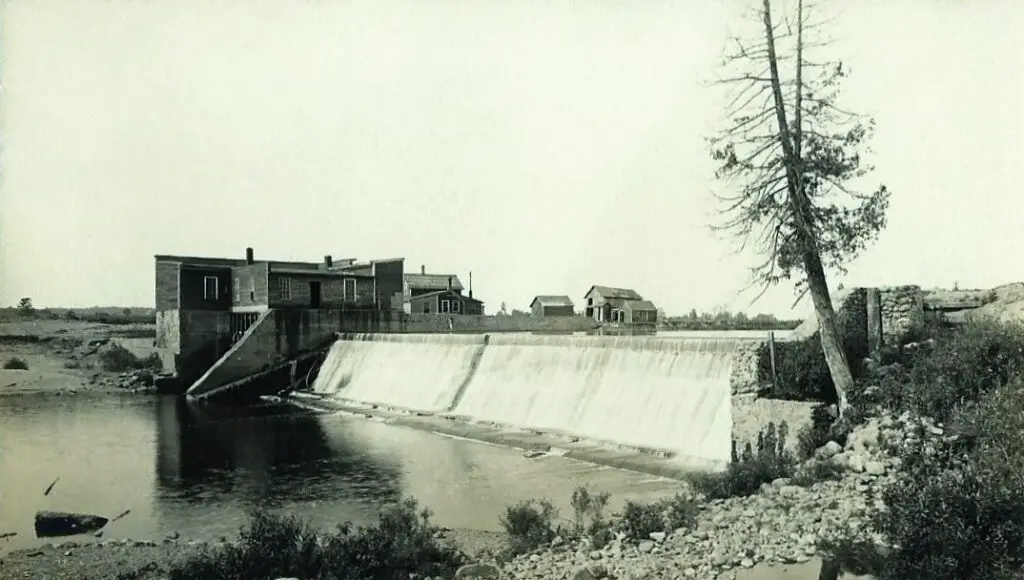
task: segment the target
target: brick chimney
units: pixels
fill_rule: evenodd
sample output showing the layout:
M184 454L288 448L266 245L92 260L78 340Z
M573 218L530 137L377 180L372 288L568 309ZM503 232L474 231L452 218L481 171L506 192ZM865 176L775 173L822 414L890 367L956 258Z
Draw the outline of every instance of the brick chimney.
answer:
M331 255L325 255L324 258L324 264L327 269L330 269L333 265L333 260Z
M449 292L452 291L453 285L453 278L454 277L450 276L447 279L447 289Z
M421 265L421 275L425 275L425 265Z
M246 263L251 266L254 262L254 255L253 248L249 247L247 248L246 249Z

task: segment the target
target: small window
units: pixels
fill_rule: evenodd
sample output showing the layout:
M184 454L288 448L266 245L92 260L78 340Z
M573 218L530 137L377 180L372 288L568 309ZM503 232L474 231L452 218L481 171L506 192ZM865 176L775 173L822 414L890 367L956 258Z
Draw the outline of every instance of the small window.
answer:
M204 300L211 301L216 301L219 297L218 277L214 276L204 276Z
M354 302L356 298L356 279L343 279L343 300L347 302Z
M430 313L430 307L429 303L425 302L423 304L422 311L425 315Z
M453 300L450 304L452 313L459 313L461 309L461 302L457 300Z
M282 300L291 300L292 296L291 279L286 277L283 277L278 279L279 290Z
M440 303L440 312L442 313L446 313L450 312L450 304L449 300L445 299L447 300L441 300Z
M233 280L233 288L234 302L238 303L241 301L240 278L236 276Z

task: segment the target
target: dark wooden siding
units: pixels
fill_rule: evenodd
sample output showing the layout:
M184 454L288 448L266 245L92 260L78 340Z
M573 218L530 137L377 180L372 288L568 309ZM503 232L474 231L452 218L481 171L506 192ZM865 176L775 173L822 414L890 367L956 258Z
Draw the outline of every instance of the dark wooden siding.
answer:
M553 306L548 306L542 307L542 316L574 316L574 306Z
M404 261L397 260L395 261L381 262L374 264L376 280L376 291L379 307L385 309L402 310L402 302L393 303L394 294L401 294L403 291Z
M155 306L158 311L177 309L179 304L178 277L179 264L175 262L156 261L155 266Z
M204 268L182 265L180 276L180 308L184 310L230 310L232 293L231 284L231 268ZM205 300L204 295L204 279L209 276L214 276L218 281L218 294L216 300Z
M273 308L308 308L312 307L310 287L310 281L319 281L321 285L321 308L361 307L374 307L374 278L368 278L285 274L270 272L269 305ZM345 290L345 280L355 281L355 297L348 295ZM282 280L287 280L290 287L290 293L286 295ZM349 282L349 291L353 282Z

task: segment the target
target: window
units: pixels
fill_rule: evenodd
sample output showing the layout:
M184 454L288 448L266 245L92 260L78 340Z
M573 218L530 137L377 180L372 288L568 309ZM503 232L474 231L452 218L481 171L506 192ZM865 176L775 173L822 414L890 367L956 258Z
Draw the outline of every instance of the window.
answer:
M461 302L457 300L452 300L450 304L452 313L459 313L461 309Z
M233 286L234 302L238 304L241 300L240 281L240 277L236 276L233 280Z
M251 303L256 301L255 291L256 287L255 282L255 276L251 273L249 278L250 286L250 290L249 295Z
M450 312L450 304L449 300L445 299L440 301L440 312L442 313L446 313Z
M428 302L424 302L423 304L422 311L425 315L430 313L430 306Z
M204 300L211 301L216 301L219 297L218 277L214 276L204 276Z
M282 300L291 300L292 296L291 289L291 279L286 277L278 278L278 283L280 296Z
M346 302L354 302L356 299L356 279L343 279L343 300Z

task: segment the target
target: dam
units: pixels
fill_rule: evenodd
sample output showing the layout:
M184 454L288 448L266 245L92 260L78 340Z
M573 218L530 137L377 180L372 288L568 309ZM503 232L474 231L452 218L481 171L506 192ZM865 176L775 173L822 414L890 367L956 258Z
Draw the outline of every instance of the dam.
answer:
M664 452L694 466L723 465L732 457L733 397L738 381L757 379L750 354L763 344L764 334L758 339L722 337L692 338L668 338L641 336L578 336L515 334L342 334L331 348L314 383L313 393L343 403L365 404L581 438L592 441Z

